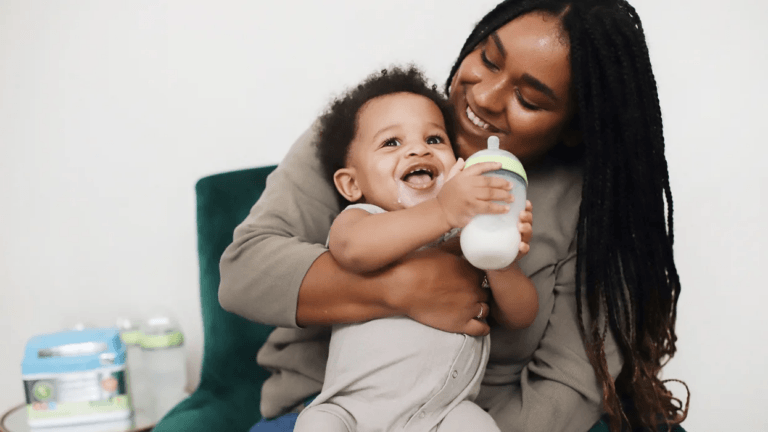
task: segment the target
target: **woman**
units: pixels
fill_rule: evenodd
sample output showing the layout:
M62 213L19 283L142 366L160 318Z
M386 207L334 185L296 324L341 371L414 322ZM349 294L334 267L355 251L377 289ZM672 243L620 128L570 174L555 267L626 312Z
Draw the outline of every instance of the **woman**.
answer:
M458 118L458 156L465 158L484 147L489 134L500 136L501 146L517 155L528 170L535 220L530 252L519 265L534 282L540 299L539 314L531 327L513 332L475 319L491 302L480 287L482 274L454 255L434 250L419 252L380 273L361 275L344 272L323 247L331 222L339 210L332 186L322 179L310 129L297 142L269 180L264 195L236 231L234 241L222 257L220 299L224 308L253 320L280 326L259 354L259 363L275 372L263 387L261 412L268 418L287 412L320 390L327 351L327 325L401 315L443 330L478 335L491 333L492 351L478 403L491 413L502 431L586 431L606 412L612 429L678 423L686 414L657 377L664 361L675 353L676 304L681 290L672 255L672 206L657 93L640 19L632 7L621 0L507 0L484 17L466 41L445 86Z

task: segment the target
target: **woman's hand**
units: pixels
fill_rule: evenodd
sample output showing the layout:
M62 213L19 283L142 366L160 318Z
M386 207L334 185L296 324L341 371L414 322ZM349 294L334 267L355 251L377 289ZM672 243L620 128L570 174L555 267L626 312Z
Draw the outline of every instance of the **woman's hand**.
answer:
M360 274L348 270L339 265L330 252L323 253L314 261L304 277L298 294L296 322L300 327L362 322L382 318L397 316L407 316L421 323L444 331L478 336L490 333L488 325L476 317L485 318L489 313L488 292L481 288L483 273L473 267L463 258L436 248L430 248L412 253L399 261L378 271Z
M422 324L448 332L480 336L488 334L490 330L487 322L476 318L485 318L490 310L488 303L488 291L481 288L483 273L468 263L465 259L440 249L432 248L410 254L391 269L395 282L390 287L388 302L392 307Z

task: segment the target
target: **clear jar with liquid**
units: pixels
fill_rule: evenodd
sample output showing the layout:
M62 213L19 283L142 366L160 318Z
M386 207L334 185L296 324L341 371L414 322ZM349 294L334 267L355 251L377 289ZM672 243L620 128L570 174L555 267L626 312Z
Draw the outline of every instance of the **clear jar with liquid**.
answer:
M158 421L171 409L187 396L185 389L186 385L186 355L183 343L184 338L179 326L171 317L164 315L155 315L145 321L141 328L141 339L142 363L147 384L147 416L154 421Z

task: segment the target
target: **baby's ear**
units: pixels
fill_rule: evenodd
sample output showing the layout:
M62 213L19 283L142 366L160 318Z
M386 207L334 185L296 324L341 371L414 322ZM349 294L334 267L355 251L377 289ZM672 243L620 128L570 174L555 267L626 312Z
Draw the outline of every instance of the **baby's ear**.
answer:
M337 189L344 198L351 202L358 202L362 197L362 192L359 187L356 178L356 169L349 167L337 170L334 175L334 183Z

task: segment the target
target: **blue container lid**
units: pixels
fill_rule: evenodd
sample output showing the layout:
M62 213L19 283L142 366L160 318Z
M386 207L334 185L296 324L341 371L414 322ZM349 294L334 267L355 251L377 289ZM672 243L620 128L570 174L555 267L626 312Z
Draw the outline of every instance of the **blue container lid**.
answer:
M35 336L29 339L26 346L24 358L22 362L22 375L45 374L54 374L94 370L103 367L124 365L126 353L117 328L89 328L81 330L72 330L49 334Z

